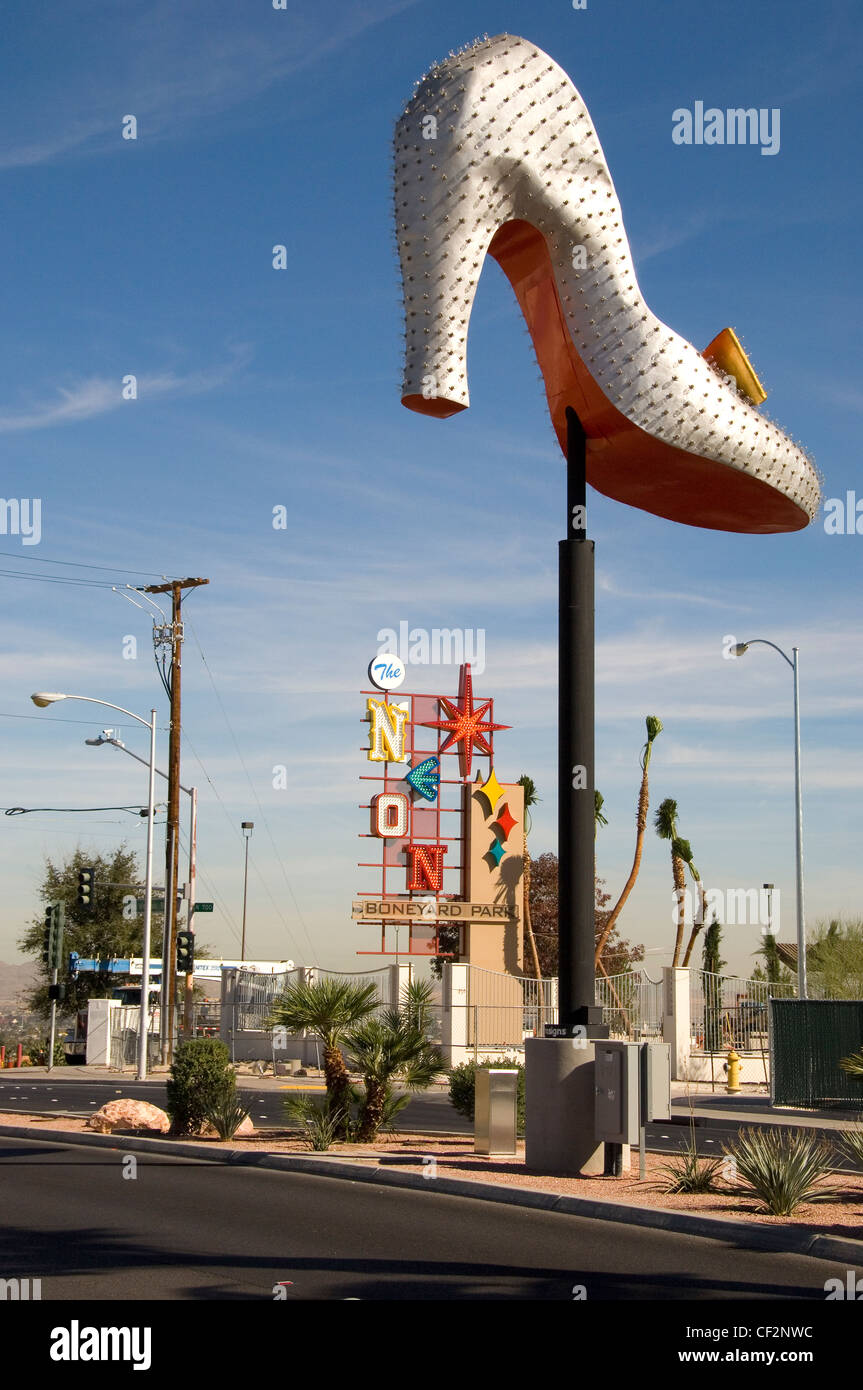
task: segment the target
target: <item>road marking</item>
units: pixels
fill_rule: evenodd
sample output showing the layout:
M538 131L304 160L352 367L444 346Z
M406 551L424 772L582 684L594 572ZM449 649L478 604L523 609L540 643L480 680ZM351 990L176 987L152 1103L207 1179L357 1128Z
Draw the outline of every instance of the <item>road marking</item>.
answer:
M277 1088L280 1090L293 1090L316 1091L326 1091L326 1085L305 1085L301 1083L292 1085L283 1085Z

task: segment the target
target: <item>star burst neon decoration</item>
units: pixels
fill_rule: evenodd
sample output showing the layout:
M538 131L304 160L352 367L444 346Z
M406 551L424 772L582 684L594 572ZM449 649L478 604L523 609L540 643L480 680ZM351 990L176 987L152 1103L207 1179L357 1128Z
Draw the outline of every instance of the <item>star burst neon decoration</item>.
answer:
M449 731L449 736L441 748L441 753L448 751L452 745L461 742L465 777L470 777L474 744L482 754L492 756L491 742L485 737L494 731L507 729L511 726L494 723L484 718L493 703L491 699L474 706L471 670L469 663L462 666L462 674L460 694L461 707L446 697L439 695L439 701L448 715L448 719L425 722L424 727L436 728Z

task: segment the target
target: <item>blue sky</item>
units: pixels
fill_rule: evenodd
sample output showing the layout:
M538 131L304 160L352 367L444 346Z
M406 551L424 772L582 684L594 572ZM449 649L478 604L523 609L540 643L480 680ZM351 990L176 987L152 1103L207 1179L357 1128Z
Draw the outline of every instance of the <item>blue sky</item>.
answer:
M79 703L38 714L27 699L34 688L70 690L167 716L152 666L148 619L108 587L164 575L210 577L186 605L183 780L201 788L199 896L218 903L202 934L216 952L236 953L242 896L242 819L254 820L249 897L250 954L362 969L354 951L375 945L349 918L360 841L361 690L381 627L484 629L487 666L475 689L495 698L500 779L530 772L541 790L531 838L535 854L556 845L556 544L562 532L564 470L524 326L501 272L487 264L470 327L471 410L445 423L412 416L399 405L401 317L389 195L392 123L430 64L483 33L519 33L545 49L570 75L593 115L621 201L641 287L654 312L700 348L728 323L740 333L770 394L766 410L816 455L828 498L863 489L860 467L859 79L863 30L858 6L838 0L694 7L686 0L505 3L307 3L87 0L46 9L10 0L4 13L0 253L5 267L0 355L0 433L4 497L42 499L41 543L0 535L5 635L0 661L3 806L121 805L145 799L145 772L115 750L82 744L114 719ZM723 636L764 637L801 652L808 921L861 909L862 536L826 534L822 519L791 537L732 536L676 526L592 494L589 525L597 546L597 777L610 823L599 839L599 870L616 891L629 871L643 716L656 712L666 723L652 762L652 804L673 795L704 880L721 887L776 882L783 892L783 937L793 934L794 843L790 672L764 647L735 662L721 659ZM46 857L145 842L142 822L121 812L3 819L0 958L11 960ZM673 144L672 111L695 103L781 109L781 150ZM646 943L654 976L671 942L667 849L650 833L638 887L621 922L626 937ZM744 926L726 931L725 957L748 974L759 933ZM454 667L410 672L410 688L456 693ZM23 575L105 581L103 587L38 582ZM145 731L122 726L129 746L144 752ZM274 244L287 245L289 269L272 269ZM139 398L124 402L120 383L135 373ZM137 116L138 140L120 138L125 115ZM124 636L138 636L138 660L123 659ZM275 765L288 765L288 788L272 788ZM272 529L275 505L287 507L287 529Z

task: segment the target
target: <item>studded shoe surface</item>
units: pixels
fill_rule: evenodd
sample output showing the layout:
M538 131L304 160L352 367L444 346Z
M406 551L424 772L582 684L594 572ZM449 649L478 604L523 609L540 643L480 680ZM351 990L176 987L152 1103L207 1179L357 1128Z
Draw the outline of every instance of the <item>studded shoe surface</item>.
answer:
M486 251L501 265L515 292L534 342L555 430L565 451L567 406L575 407L588 435L588 479L602 494L675 521L734 532L765 533L800 530L817 514L821 489L808 454L759 411L733 380L654 315L641 297L614 185L585 104L568 77L547 55L523 39L502 35L475 45L431 69L397 123L395 141L395 211L404 290L406 347L402 403L414 410L443 419L468 407L466 348L470 313Z

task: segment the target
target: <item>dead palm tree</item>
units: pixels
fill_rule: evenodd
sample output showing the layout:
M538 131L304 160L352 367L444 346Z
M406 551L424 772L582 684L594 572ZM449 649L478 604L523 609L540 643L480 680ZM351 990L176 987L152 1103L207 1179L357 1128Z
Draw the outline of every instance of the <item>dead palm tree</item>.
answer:
M676 938L672 966L679 965L685 925L685 861L679 850L684 846L677 834L678 807L674 798L666 798L657 809L654 821L656 832L660 838L670 842L672 871L677 912Z
M531 863L528 845L528 837L531 821L529 808L539 802L535 784L529 775L523 774L518 780L518 785L522 786L524 794L523 859L523 903L524 919L531 951L535 975L538 981L542 978L535 937L533 932L530 905Z
M642 776L637 806L636 822L637 830L633 863L629 876L617 902L611 911L596 946L595 955L595 966L599 964L605 944L612 931L636 881L641 863L649 803L648 772L653 744L663 727L661 720L656 716L647 716L646 721L647 740L642 750L641 759Z

